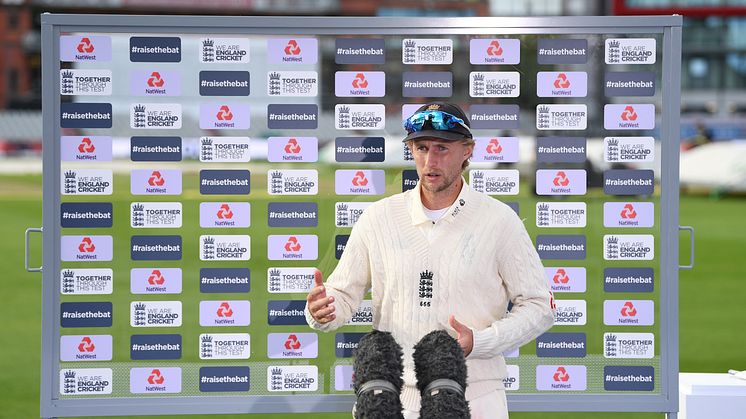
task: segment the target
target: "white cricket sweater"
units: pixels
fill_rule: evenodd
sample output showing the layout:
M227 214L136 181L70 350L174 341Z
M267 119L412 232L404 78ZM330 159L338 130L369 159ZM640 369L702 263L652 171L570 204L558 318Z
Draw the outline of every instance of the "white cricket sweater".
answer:
M306 306L306 318L309 325L317 330L330 331L344 325L353 315L368 289L372 292L373 329L390 332L404 350L404 385L401 398L405 409L419 411L420 405L412 357L413 347L427 332L439 329L455 334L448 321L451 314L474 331L474 348L467 358L468 380L466 396L470 400L503 387L502 379L507 375L503 352L517 347L535 338L552 326L554 317L550 293L541 261L522 222L510 207L497 200L471 189L465 182L460 194L445 216L434 222L427 219L421 202L419 184L412 190L385 198L368 207L354 226L340 261L325 283L328 295L335 297L336 317L334 321L323 325L313 320ZM511 312L506 314L508 301L514 302Z

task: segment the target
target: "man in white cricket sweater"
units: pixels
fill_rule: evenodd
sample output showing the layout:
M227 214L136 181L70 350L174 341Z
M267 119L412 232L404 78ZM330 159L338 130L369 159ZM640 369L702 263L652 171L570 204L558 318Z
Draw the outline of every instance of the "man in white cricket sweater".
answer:
M414 189L382 199L369 206L355 224L338 265L324 284L320 272L316 273L316 284L307 297L306 318L309 325L317 330L330 331L342 326L352 317L368 289L372 291L373 329L391 332L404 351L404 386L401 396L405 418L419 418L420 396L416 388L412 347L428 332L438 329L448 330L458 340L466 355L468 374L466 394L473 418L508 418L503 379L507 374L503 352L523 345L551 327L553 323L554 305L541 262L522 222L511 208L497 200L471 189L462 176L475 145L465 113L456 105L437 102L420 107L405 123L408 134L404 140L414 156L419 182ZM508 302L514 305L507 314Z

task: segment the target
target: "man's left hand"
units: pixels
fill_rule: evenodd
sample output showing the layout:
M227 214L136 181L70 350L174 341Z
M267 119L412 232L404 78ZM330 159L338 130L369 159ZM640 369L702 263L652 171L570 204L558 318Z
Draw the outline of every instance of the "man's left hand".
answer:
M454 315L451 315L449 319L449 323L452 328L457 332L457 340L464 352L464 355L467 356L470 354L473 348L473 333L471 329L465 325L457 321Z

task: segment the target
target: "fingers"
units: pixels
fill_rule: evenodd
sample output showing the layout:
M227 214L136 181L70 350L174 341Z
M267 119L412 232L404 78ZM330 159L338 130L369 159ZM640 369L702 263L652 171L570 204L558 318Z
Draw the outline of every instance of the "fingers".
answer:
M317 286L323 286L323 277L321 271L317 269L315 269L314 274L314 285Z
M308 308L312 315L315 315L316 312L330 305L334 302L334 297L324 297L326 298L309 301L308 304Z
M307 297L307 304L310 313L316 321L323 324L332 321L336 318L334 304L333 306L334 297L327 297L326 289L323 283L323 276L320 270L316 269L314 272L314 287L309 293Z
M449 316L449 325L460 335L463 333L464 329L468 328L467 327L461 323L457 321L454 315Z

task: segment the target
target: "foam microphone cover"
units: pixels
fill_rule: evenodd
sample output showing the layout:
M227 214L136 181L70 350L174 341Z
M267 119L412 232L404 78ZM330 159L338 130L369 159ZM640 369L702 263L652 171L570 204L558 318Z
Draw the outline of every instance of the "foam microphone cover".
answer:
M389 332L373 330L361 339L354 353L353 376L353 387L357 395L357 400L355 410L355 419L403 419L400 395L403 384L403 351Z
M437 419L467 419L471 417L468 403L465 398L467 371L464 353L458 342L446 332L441 329L427 334L415 345L413 356L417 381L417 387L422 397L421 403L420 418Z

